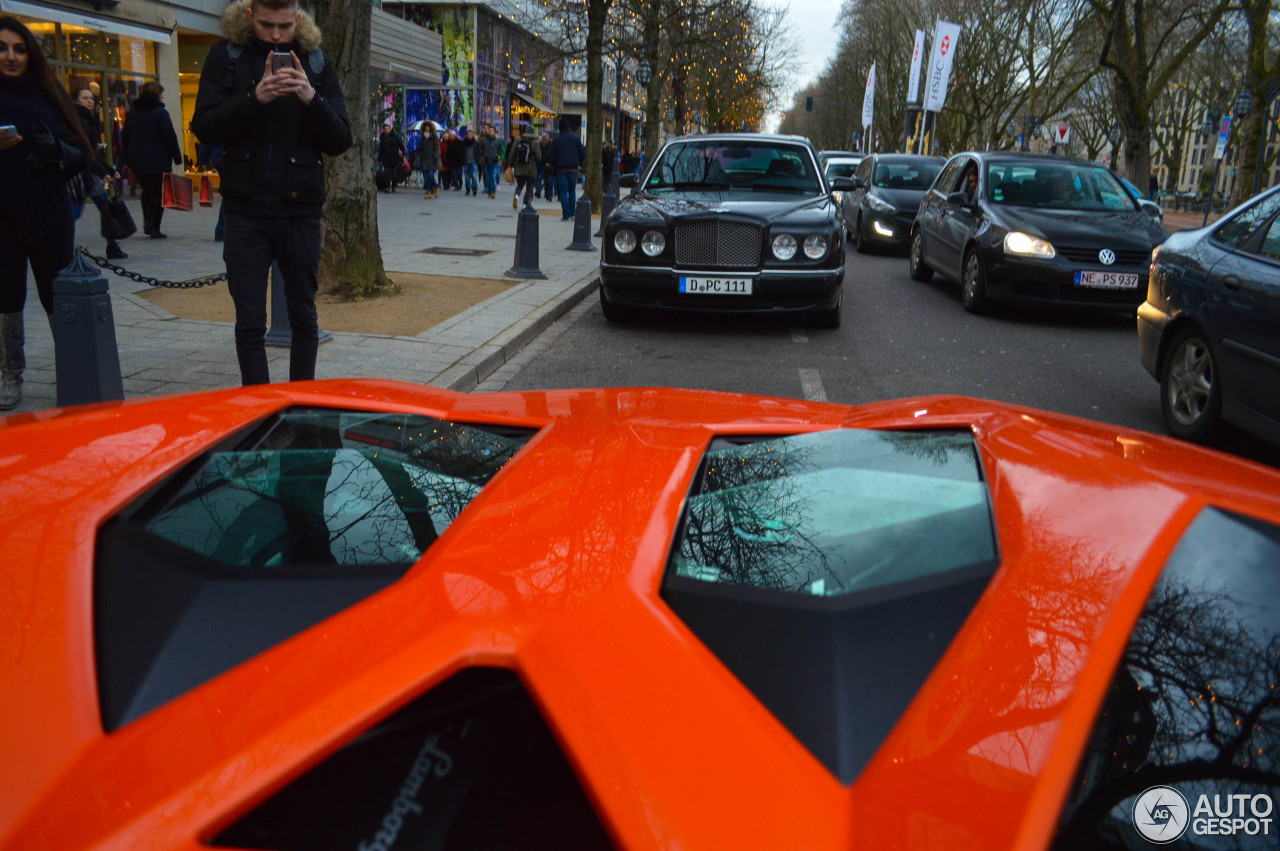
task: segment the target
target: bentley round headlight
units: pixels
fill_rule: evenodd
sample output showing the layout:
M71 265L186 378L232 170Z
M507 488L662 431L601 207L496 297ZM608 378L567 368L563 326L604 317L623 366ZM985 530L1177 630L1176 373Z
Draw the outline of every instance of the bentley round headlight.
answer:
M666 243L665 237L661 232L655 231L649 231L644 234L641 244L642 249L645 255L649 257L656 257L662 253L665 249Z
M792 259L795 255L797 248L797 243L794 237L789 234L780 234L773 239L772 246L772 252L777 260L787 261Z
M627 254L631 252L635 249L637 242L635 234L629 230L624 229L617 232L614 237L614 246L617 251L623 254Z
M828 242L826 236L815 234L807 237L804 242L803 247L805 255L811 259L817 260L823 257L827 253L828 247Z

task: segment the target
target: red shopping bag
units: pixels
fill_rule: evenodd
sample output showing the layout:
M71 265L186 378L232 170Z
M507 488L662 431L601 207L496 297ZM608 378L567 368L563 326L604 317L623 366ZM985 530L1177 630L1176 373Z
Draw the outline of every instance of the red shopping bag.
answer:
M199 204L202 206L212 206L212 183L210 179L207 175L202 175L200 179L199 198Z
M162 207L189 211L193 210L193 184L190 178L166 172L163 176L162 189Z

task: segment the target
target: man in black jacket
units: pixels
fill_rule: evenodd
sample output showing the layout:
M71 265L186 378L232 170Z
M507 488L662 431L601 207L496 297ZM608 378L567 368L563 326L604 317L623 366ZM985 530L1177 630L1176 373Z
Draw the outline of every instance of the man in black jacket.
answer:
M153 238L167 238L160 230L163 213L162 198L162 175L172 171L171 165L183 162L182 154L170 116L163 102L163 89L156 81L148 81L142 85L139 96L126 117L121 138L123 159L135 176L142 190L141 203L144 222L144 233Z
M225 147L219 176L226 207L224 254L230 291L236 308L235 340L244 385L270 382L265 346L267 275L274 260L282 273L292 335L289 380L313 380L318 346L318 326L315 307L321 242L321 216L326 195L321 154L336 156L350 148L352 137L343 96L332 64L319 49L321 34L311 17L297 8L297 0L236 0L221 19L224 38L210 49L200 80L192 127L201 142Z

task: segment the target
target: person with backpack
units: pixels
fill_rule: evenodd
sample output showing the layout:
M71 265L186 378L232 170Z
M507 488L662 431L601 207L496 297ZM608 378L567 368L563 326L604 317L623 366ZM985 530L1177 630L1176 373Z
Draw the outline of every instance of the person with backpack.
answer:
M513 169L515 180L515 188L512 205L514 210L518 208L518 200L523 187L525 205L530 206L534 194L539 162L542 156L541 146L532 129L526 126L523 132L508 149L505 166Z

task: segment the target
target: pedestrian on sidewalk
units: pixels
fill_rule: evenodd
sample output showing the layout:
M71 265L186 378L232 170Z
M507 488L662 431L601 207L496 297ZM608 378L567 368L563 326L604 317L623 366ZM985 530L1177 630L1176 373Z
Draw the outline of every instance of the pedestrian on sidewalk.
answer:
M603 141L602 148L601 164L602 168L602 185L607 191L610 186L610 183L617 160L617 153L616 149L608 139Z
M297 0L235 0L221 18L224 37L209 50L200 79L192 126L202 143L227 145L220 185L227 204L224 250L228 290L234 302L236 353L244 386L270 382L265 346L267 277L274 260L282 273L292 337L289 373L290 381L314 379L319 334L315 305L321 245L321 214L326 196L321 155L338 156L353 144L343 95L332 63L320 49L322 34L309 14L298 9ZM272 52L289 52L293 63L272 71Z
M537 181L535 187L535 196L544 197L549 201L553 199L553 191L552 184L554 183L553 174L549 169L549 164L547 158L550 140L550 134L542 132L539 139L541 152L537 165Z
M556 176L562 208L562 221L569 221L574 218L576 203L576 191L579 171L586 161L586 152L584 146L576 134L569 132L569 123L567 118L561 118L559 122L559 133L551 143L549 159Z
M469 132L465 125L460 128L459 136L462 141L463 155L463 172L465 183L465 194L473 196L478 194L478 169L481 153L477 135L474 131Z
M378 153L379 161L386 177L387 187L387 192L394 193L398 183L403 181L403 164L405 156L405 150L403 142L398 134L392 128L392 123L388 122L383 125L380 135Z
M135 176L142 189L141 201L144 223L144 233L154 239L168 238L160 229L164 210L162 203L162 189L163 175L172 171L172 165L183 163L183 156L170 115L163 103L163 87L153 80L143 83L139 94L125 120L121 136L124 162Z
M530 206L534 195L537 176L538 164L541 159L541 146L532 128L526 126L523 132L508 149L505 165L514 171L515 185L512 206L515 210L518 206L518 199L523 188L525 206Z
M119 182L121 176L118 171L104 161L100 155L104 150L102 125L98 115L97 102L88 86L78 86L71 93L81 128L93 149L96 156L89 167L93 177L88 188L88 195L100 212L106 214L108 206L107 181ZM116 238L107 238L105 256L109 259L124 259L128 256L120 247Z
M441 133L440 154L439 188L447 191L452 188L451 148L454 143L454 132L447 128Z
M23 312L27 295L27 268L30 263L42 309L51 316L53 304L53 278L73 259L75 231L70 185L92 160L92 146L84 134L71 101L31 31L14 17L4 16L0 18L0 125L14 125L17 134L0 138L0 274L0 411L15 408L21 399L25 364L25 329Z
M463 174L466 160L464 139L465 127L460 127L458 131L452 133L448 151L448 161L451 177L451 187L446 185L446 189L451 188L456 191L463 190Z
M437 173L440 167L441 157L441 141L437 135L435 125L429 120L424 123L422 141L420 147L420 166L422 173L424 189L426 198L438 197L439 192L437 181Z
M497 134L496 128L491 125L485 125L480 144L480 150L482 161L483 177L485 192L491 199L496 198L496 194L502 153L502 143Z

